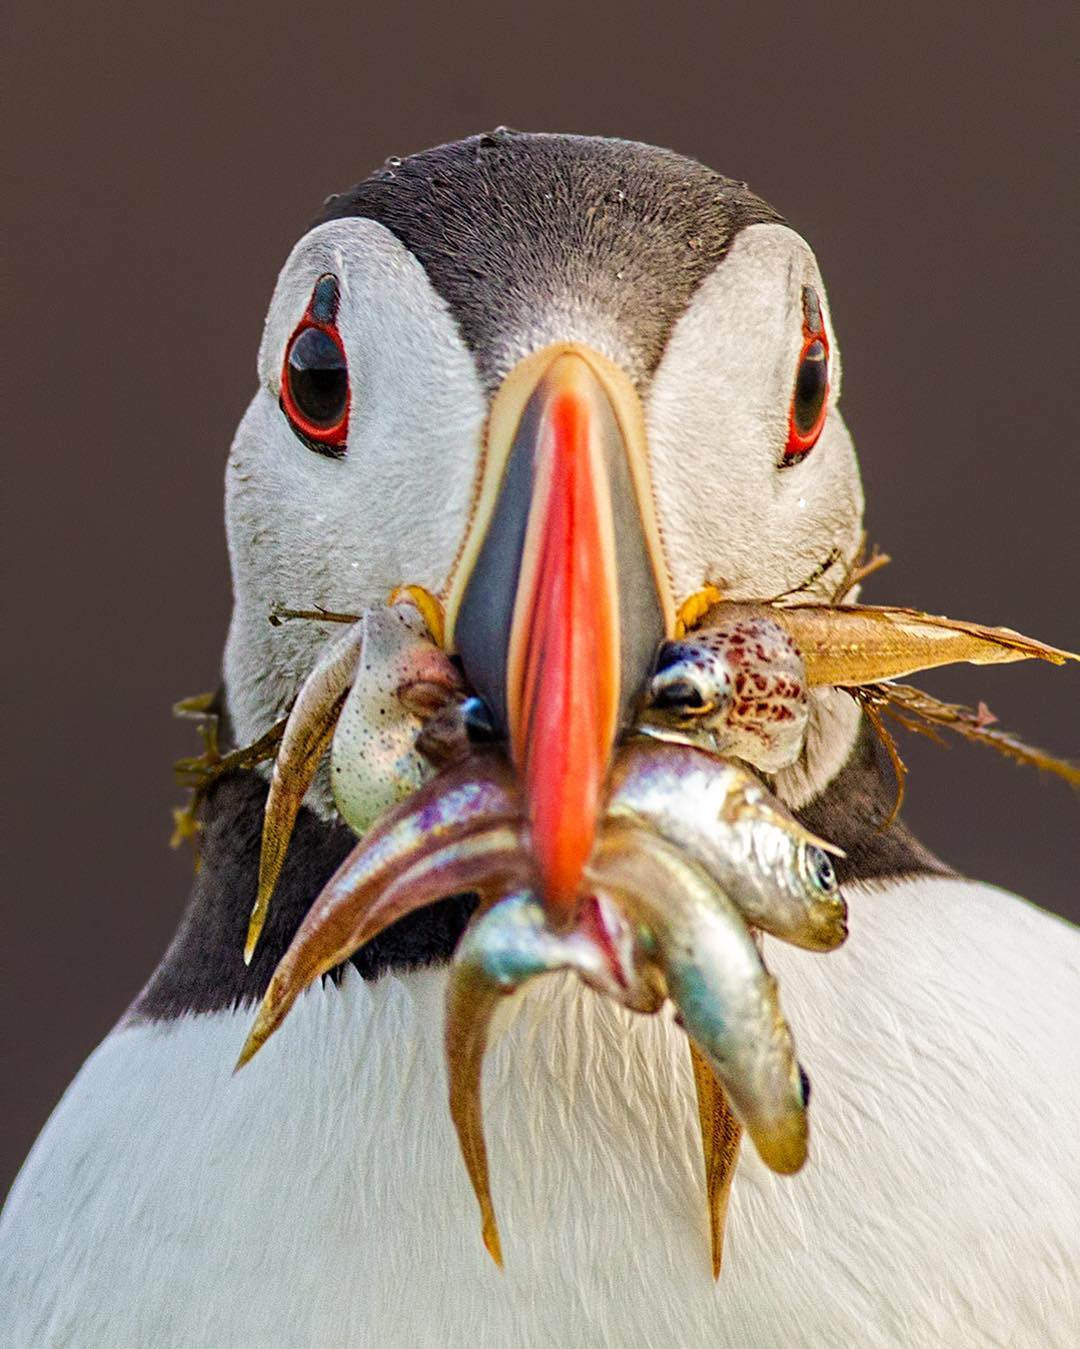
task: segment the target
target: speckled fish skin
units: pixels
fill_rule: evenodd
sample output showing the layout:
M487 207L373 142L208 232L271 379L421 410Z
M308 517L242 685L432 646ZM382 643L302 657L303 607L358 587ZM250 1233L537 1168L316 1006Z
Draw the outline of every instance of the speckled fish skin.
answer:
M712 628L698 630L662 647L641 720L643 729L656 737L693 744L712 753L739 758L770 774L795 762L803 748L809 712L808 683L800 652L786 629L771 617L749 615L734 617Z
M637 739L626 744L617 757L610 783L606 819L640 825L645 832L654 831L694 859L735 903L747 922L781 939L811 951L832 951L847 937L847 908L827 857L818 844L756 777L736 765L687 746Z
M586 874L600 894L612 896L651 938L670 997L688 1034L706 1057L765 1164L778 1173L796 1172L806 1160L808 1143L807 1092L796 1057L791 1032L780 1010L776 982L763 965L757 946L736 907L704 871L663 840L633 827L606 825Z
M386 808L405 799L433 775L432 763L415 746L424 722L401 698L401 690L418 685L445 685L449 697L460 690L460 677L454 664L433 641L421 615L408 604L366 610L362 617L364 636L352 688L342 706L331 748L331 786L340 815L361 837Z

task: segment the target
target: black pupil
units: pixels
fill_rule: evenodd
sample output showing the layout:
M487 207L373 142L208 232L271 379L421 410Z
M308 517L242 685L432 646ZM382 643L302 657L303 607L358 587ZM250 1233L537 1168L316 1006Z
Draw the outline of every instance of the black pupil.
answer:
M473 696L465 700L461 707L461 716L469 742L479 744L492 742L498 738L494 722L487 704L481 698Z
M835 884L835 873L828 855L818 848L812 848L811 853L811 859L818 885L824 892L832 889Z
M344 355L335 341L322 329L309 327L297 336L290 349L288 359L288 381L291 398L301 415L315 427L328 428L337 424L344 413L348 394L348 374Z
M827 389L827 365L824 345L819 341L815 341L808 347L798 368L794 400L794 424L799 433L806 436L813 429L821 413Z
M701 692L688 679L673 679L657 688L652 704L657 708L686 709L702 709L705 704Z

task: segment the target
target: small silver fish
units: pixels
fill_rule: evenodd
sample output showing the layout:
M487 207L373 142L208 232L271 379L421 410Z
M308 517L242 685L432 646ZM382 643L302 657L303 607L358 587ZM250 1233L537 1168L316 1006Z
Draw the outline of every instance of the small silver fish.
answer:
M433 643L423 618L410 604L368 610L321 650L289 713L273 768L265 811L258 886L244 949L245 964L251 961L262 930L299 810L327 749L331 747L331 780L335 801L345 821L362 835L382 811L404 798L432 775L432 761L416 748L417 737L431 713L463 697L459 673L448 657Z
M692 857L733 901L750 924L798 946L815 951L833 950L847 938L847 911L828 852L843 856L841 850L808 832L757 778L737 765L687 746L637 739L626 744L617 757L611 778L605 819L639 825L645 832L655 832Z
M348 958L392 922L445 896L492 885L505 889L519 878L528 865L520 834L521 801L511 769L501 755L481 753L466 761L451 764L402 802L384 812L319 893L274 972L237 1065L247 1062L284 1020L298 995L314 980Z
M531 888L521 888L510 892L474 917L453 955L447 991L445 1034L451 1114L481 1213L483 1242L497 1264L502 1264L501 1246L492 1199L483 1123L481 1080L491 1021L499 1001L542 974L572 970L588 985L642 1011L656 1011L663 1002L664 991L645 969L640 982L633 968L633 934L620 912L600 900L587 903L573 928L563 934L549 928L543 905Z
M693 744L712 753L740 758L763 772L773 773L795 761L803 747L809 713L808 685L802 657L790 635L779 622L766 616L737 616L713 628L697 630L662 647L641 718L641 731L657 738Z
M775 979L766 971L754 940L735 906L704 871L668 843L643 829L606 824L586 873L596 892L620 905L641 930L639 941L650 947L685 1030L710 1064L763 1161L776 1172L789 1173L799 1170L807 1156L808 1128L806 1109L810 1086L797 1061L792 1036L780 1010Z

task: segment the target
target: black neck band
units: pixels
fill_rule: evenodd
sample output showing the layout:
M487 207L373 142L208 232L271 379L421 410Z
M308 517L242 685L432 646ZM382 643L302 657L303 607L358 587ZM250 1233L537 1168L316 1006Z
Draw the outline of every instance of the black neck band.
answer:
M258 950L251 966L244 966L241 954L256 886L266 782L254 772L237 772L221 779L209 792L202 809L202 861L186 913L165 956L131 1010L134 1018L156 1020L256 1003L260 999L277 964L314 899L356 841L345 825L325 821L306 808L301 811ZM864 727L843 769L816 800L798 813L808 828L844 848L848 856L836 867L842 883L878 881L918 875L949 875L950 871L898 822L884 828L896 795L890 769L876 738ZM395 924L352 957L352 963L364 979L448 960L472 911L473 898L458 896L438 903Z

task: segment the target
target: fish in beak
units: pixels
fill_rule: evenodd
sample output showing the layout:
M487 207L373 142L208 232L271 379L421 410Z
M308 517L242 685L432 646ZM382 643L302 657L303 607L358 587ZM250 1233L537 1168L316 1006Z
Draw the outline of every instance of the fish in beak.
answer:
M513 369L492 398L471 515L443 596L402 584L385 608L334 617L352 626L317 659L283 727L265 817L262 868L246 953L253 949L302 799L329 744L335 803L360 840L318 896L274 972L237 1066L245 1064L281 1025L301 992L391 925L450 894L474 894L477 906L452 961L447 996L446 1049L451 1112L481 1212L485 1246L502 1259L483 1138L481 1072L490 1020L499 1001L544 974L566 970L636 1013L654 1013L669 999L690 1041L702 1136L714 1277L720 1270L727 1199L744 1126L766 1165L785 1175L801 1168L807 1156L809 1086L759 945L758 931L813 951L833 950L847 938L846 910L826 851L841 851L811 834L731 755L763 773L791 763L804 741L811 685L839 685L882 700L888 685L866 683L930 663L1068 657L1017 634L900 610L783 601L715 603L709 587L674 608L654 510L641 405L627 376L591 348L565 342L535 353Z
M628 376L597 352L576 343L561 343L532 354L510 372L492 402L476 509L451 583L446 608L446 644L460 659L468 682L487 702L522 782L539 891L550 922L560 928L571 923L594 838L603 786L615 744L648 682L659 645L674 632L674 608L655 517L641 404Z

